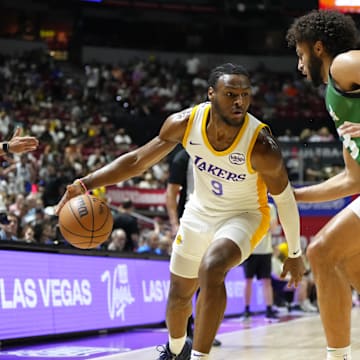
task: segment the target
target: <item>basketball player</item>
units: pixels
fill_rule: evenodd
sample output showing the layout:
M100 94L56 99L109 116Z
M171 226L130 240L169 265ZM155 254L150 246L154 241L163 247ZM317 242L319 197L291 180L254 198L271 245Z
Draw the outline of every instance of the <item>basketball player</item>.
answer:
M358 33L354 22L351 17L334 11L313 11L295 20L287 32L287 39L290 46L295 47L298 58L298 70L317 86L323 83L327 84L325 96L326 106L338 129L345 121L360 123L360 51L355 49ZM327 360L334 359L351 360L350 338L352 298L352 286L360 292L360 218L360 199L359 197L322 228L308 248L307 253L316 283L319 308L327 342ZM297 201L306 202L319 202L332 200L359 193L360 187L360 138L353 138L348 134L344 135L339 131L340 138L343 143L345 168L343 172L319 184L296 189L295 194Z
M157 136L142 147L121 156L112 162L68 186L66 191L57 208L57 213L68 199L81 193L85 190L117 183L142 173L170 153L178 143L182 143L192 159L194 171L194 190L187 202L173 246L170 264L170 286L167 305L166 321L169 332L169 343L161 351L159 359L207 360L218 328L223 318L226 305L225 277L229 270L244 261L269 228L270 214L267 198L267 190L271 193L277 205L279 217L290 248L290 256L284 264L283 276L290 272L289 286L297 286L305 270L301 255L298 209L278 145L266 126L248 112L251 99L251 85L248 72L241 66L228 63L215 68L209 76L208 101L186 110L170 115L166 120ZM190 340L186 338L187 321L192 312L192 298L199 286L201 290L197 300L193 348Z

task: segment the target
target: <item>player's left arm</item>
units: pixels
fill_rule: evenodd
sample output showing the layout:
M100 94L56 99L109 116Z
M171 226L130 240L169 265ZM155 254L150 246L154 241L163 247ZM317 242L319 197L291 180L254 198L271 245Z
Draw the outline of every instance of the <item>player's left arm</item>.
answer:
M305 268L301 254L300 235L300 225L298 208L295 199L291 185L289 181L287 171L284 163L279 145L275 139L267 129L263 129L259 134L253 150L251 159L252 167L257 171L264 181L277 207L279 220L283 229L288 244L289 252L289 257L285 262L281 278L285 278L286 274L290 273L291 277L287 286L297 286L301 280L305 270Z

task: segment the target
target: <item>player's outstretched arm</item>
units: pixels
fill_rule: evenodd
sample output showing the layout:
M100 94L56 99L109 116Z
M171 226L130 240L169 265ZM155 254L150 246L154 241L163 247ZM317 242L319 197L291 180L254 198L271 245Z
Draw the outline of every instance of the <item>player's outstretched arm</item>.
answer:
M360 193L360 183L358 180L360 176L360 167L356 160L353 159L347 149L343 147L343 154L345 166L344 170L330 178L318 184L296 188L294 192L297 202L321 202L334 200L355 194Z
M277 208L279 220L283 229L288 244L289 252L289 258L285 261L283 271L280 277L285 278L288 273L290 274L290 279L287 286L297 286L301 280L305 270L305 266L301 255L300 236L300 226L298 209L293 192L283 160L278 143L268 131L265 129L260 133L253 150L252 157L252 166L260 175L266 184L269 191L273 198Z
M4 155L8 153L12 153L17 154L24 153L36 150L39 144L38 140L34 137L28 136L21 136L21 128L17 127L12 138L7 142L2 142L0 146L0 155Z
M56 208L55 213L58 215L65 203L73 197L79 195L87 190L118 183L139 175L158 162L174 149L177 143L181 142L184 135L187 124L188 116L188 112L183 111L172 115L167 118L158 135L146 144L128 153L121 155L110 163L80 179L82 181L76 181L72 184L68 185L65 193Z

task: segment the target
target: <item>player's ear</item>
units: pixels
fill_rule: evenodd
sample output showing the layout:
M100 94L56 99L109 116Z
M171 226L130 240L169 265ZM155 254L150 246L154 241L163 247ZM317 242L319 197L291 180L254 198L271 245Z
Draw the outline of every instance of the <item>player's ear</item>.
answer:
M321 56L323 53L325 49L323 45L322 41L319 40L315 42L313 46L313 50L314 52L317 56Z
M208 99L211 101L213 99L214 95L214 89L211 85L208 89Z

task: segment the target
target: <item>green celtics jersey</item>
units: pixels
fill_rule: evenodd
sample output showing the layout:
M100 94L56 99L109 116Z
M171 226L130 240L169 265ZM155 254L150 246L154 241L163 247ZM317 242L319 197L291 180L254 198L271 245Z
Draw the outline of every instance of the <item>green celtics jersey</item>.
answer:
M360 91L347 92L343 92L335 87L335 84L330 74L329 76L329 80L326 91L326 107L330 115L334 121L337 128L346 121L356 123L360 123ZM354 160L355 159L360 165L360 138L352 138L348 135L344 136L340 136L344 146L348 150Z

